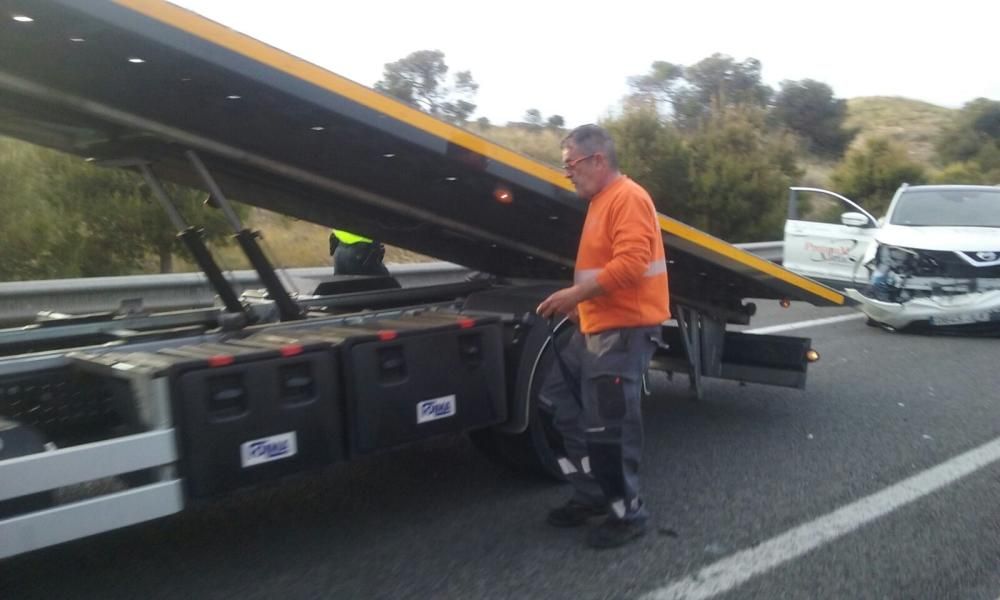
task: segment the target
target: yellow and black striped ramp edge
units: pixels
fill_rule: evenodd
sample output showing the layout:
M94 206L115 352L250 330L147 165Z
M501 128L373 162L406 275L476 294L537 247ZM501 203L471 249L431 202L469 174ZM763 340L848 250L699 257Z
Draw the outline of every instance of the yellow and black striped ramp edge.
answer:
M107 165L125 165L134 158L149 161L160 178L202 188L183 152L195 150L231 199L320 224L341 228L470 268L514 278L569 279L585 209L560 171L436 119L395 100L177 6L157 0L88 1L0 0L0 133L67 152ZM662 215L673 293L708 304L731 307L744 298L786 298L820 305L845 303L841 294ZM325 237L301 243L326 245Z

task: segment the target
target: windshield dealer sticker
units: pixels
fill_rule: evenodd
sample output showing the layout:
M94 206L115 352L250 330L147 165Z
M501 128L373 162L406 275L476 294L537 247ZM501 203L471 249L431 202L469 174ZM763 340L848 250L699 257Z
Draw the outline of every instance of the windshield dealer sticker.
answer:
M241 463L244 468L260 464L289 458L297 454L297 442L296 433L293 431L246 442L240 445L241 455Z
M417 404L417 424L423 423L453 416L456 414L456 399L455 394L422 401Z

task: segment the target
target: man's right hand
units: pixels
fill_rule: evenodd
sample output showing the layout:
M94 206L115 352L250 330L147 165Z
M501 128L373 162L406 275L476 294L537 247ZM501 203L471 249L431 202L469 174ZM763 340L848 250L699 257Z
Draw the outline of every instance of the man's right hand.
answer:
M536 310L537 313L544 318L550 318L556 315L568 315L576 310L576 306L580 300L579 288L575 286L556 291L540 303Z

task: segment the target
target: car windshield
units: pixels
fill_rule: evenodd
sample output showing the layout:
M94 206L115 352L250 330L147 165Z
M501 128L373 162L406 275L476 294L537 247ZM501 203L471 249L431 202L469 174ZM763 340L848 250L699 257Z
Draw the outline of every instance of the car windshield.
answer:
M1000 227L1000 188L985 190L978 189L916 190L905 191L899 198L890 220L891 224L913 226L956 226L979 227Z

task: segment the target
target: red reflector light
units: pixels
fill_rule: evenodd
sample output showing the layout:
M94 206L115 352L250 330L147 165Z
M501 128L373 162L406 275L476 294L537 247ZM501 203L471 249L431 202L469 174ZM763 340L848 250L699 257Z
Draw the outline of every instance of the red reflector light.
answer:
M475 320L467 318L463 318L458 320L459 327L464 329L471 328L475 325Z
M208 363L210 367L221 367L230 365L234 363L234 357L230 355L216 355L208 358Z
M280 351L283 357L288 357L297 355L302 353L303 349L301 345L295 344L290 344L282 347Z
M396 331L388 330L378 331L378 337L380 341L389 341L395 339L398 335Z

